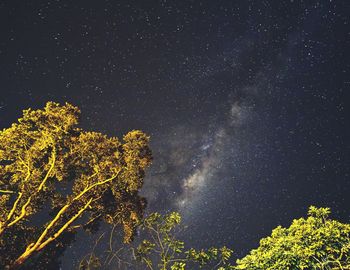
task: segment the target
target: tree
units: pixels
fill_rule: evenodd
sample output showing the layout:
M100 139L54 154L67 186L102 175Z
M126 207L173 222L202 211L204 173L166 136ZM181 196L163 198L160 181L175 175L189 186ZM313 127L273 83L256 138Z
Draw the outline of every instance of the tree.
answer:
M258 248L253 250L241 260L237 260L237 264L236 269L247 269L251 270L258 269L284 270L293 269L350 269L350 224L344 224L338 221L329 219L330 208L317 208L312 205L309 209L307 219L302 218L293 221L289 228L283 228L279 226L273 230L271 236L261 240Z
M125 135L121 143L116 137L109 137L97 132L88 132L78 127L80 112L78 108L67 103L62 106L53 102L48 102L44 109L35 110L29 109L23 111L23 117L10 127L0 132L0 266L8 266L15 267L21 265L30 258L48 251L52 254L62 246L67 235L76 233L79 229L92 230L102 221L111 224L121 224L124 232L124 242L129 243L132 239L137 225L141 221L146 204L145 199L139 196L138 192L143 183L144 173L151 161L151 154L148 144L150 138L137 129ZM36 222L38 215L47 219L41 223ZM51 215L44 215L45 211L49 211Z
M228 263L233 251L225 247L196 250L193 247L186 251L184 242L175 237L184 227L181 226L181 217L179 213L173 212L163 215L156 213L151 213L143 220L139 227L140 231L139 236L129 247L114 245L113 241L114 230L112 230L108 240L108 250L99 255L95 250L97 245L104 237L104 234L98 237L91 252L86 255L81 261L79 267L80 270L108 269L133 269L166 270L203 269L211 269L228 270L234 268Z
M176 212L172 212L165 215L162 215L158 213L153 213L143 220L141 227L146 233L146 237L145 238L134 251L134 255L135 259L143 263L150 270L158 269L167 270L165 269L178 270L182 270L197 264L200 268L207 267L211 267L208 269L224 269L224 266L229 267L228 261L233 251L226 247L218 248L213 247L206 250L203 249L199 250L192 248L188 250L185 250L185 243L177 239L176 236L181 220L180 214Z

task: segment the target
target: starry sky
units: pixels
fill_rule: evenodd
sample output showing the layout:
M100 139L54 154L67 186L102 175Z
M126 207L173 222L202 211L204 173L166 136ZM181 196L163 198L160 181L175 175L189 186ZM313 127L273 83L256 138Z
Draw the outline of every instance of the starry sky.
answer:
M239 257L258 245L258 239L268 235L276 225L289 225L292 219L305 215L309 205L330 206L336 218L348 222L350 218L349 145L350 128L349 123L350 58L349 1L199 1L166 0L154 1L60 1L0 1L0 128L6 128L19 117L23 108L40 108L48 101L69 102L82 108L82 127L112 135L121 136L131 129L141 129L151 136L154 161L147 175L142 193L148 200L148 212L178 210L190 230L183 232L189 246L202 247L227 245L233 248Z

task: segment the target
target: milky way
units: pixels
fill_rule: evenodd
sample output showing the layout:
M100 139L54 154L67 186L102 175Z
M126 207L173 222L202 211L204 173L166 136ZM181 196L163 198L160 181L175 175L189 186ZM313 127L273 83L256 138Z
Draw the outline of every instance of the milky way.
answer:
M146 181L146 185L143 191L146 197L149 198L151 205L158 202L160 196L167 198L162 192L168 194L169 201L167 202L172 207L186 214L190 210L195 212L196 201L200 200L204 200L208 193L207 188L215 179L218 171L223 170L224 160L233 151L232 138L236 132L237 134L241 126L248 121L250 107L246 105L240 105L238 101L230 104L228 112L221 117L225 119L220 126L208 122L208 129L202 132L198 129L192 130L188 127L179 128L171 135L165 136L166 140L171 142L165 153L170 155L162 160L157 160L157 152L156 157L155 165L159 167L158 170L152 171ZM173 136L181 139L179 140L170 137Z
M247 120L248 108L242 106L235 102L231 106L226 123L222 127L218 127L217 130L210 135L211 137L199 147L200 152L197 157L194 158L193 167L193 171L186 177L180 180L181 188L178 197L175 201L176 206L182 211L185 212L192 210L192 213L196 213L194 208L196 200L205 200L205 196L209 191L205 189L215 180L217 172L221 170L225 170L224 165L224 158L232 151L232 140L230 140L230 136L234 136L234 132L239 132L240 125Z

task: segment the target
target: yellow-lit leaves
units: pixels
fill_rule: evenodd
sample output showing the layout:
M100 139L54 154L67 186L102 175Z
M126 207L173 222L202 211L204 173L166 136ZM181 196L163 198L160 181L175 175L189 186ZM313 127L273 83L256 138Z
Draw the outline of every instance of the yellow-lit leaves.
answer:
M50 133L56 133L58 134L68 132L78 124L80 114L80 110L76 107L68 103L62 106L60 104L53 102L47 102L47 103L43 110L36 110L28 109L23 111L23 117L19 119L19 123L26 126L31 130L41 132L46 131Z
M311 206L308 212L309 217L306 219L302 218L294 220L289 228L283 228L280 226L273 230L271 236L261 240L259 248L251 251L249 255L237 261L237 269L274 269L278 270L299 269L350 269L350 225L341 223L337 221L327 219L330 212L330 208L318 208Z
M18 229L25 228L24 222L32 218L35 213L42 210L43 206L51 204L53 213L50 214L58 219L49 219L46 224L51 224L49 232L42 231L39 227L36 235L44 235L43 239L36 239L27 241L40 241L40 248L66 231L70 231L74 228L81 227L85 228L86 223L92 225L102 220L116 224L122 224L125 233L124 242L130 242L134 234L135 228L142 218L145 205L144 199L138 196L138 191L142 186L144 175L144 171L151 161L151 152L148 146L149 137L140 131L133 131L124 136L122 144L116 137L110 137L97 132L87 132L77 127L80 115L80 109L67 103L63 105L49 101L43 109L35 110L29 109L23 111L23 117L9 128L0 131L0 190L7 190L11 193L0 193L0 218L1 224L0 235L10 226L18 226ZM74 222L81 220L79 226L71 226L72 218ZM18 194L22 194L20 199L16 200ZM4 220L11 213L9 220Z
M123 137L124 143L122 147L123 151L123 158L127 168L123 171L122 178L126 184L126 188L131 192L139 189L143 183L139 181L140 177L142 179L144 175L144 169L150 165L152 159L151 152L148 145L149 143L149 137L142 132L138 130L133 130L127 134Z

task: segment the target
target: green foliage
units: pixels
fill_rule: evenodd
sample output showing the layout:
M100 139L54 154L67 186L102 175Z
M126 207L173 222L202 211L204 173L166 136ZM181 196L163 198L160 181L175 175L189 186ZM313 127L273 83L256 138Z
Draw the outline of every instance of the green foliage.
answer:
M135 258L142 263L149 269L167 269L176 270L191 269L195 265L200 268L211 267L227 267L221 269L230 269L228 262L232 254L232 251L226 247L218 248L213 247L206 250L196 250L192 248L188 250L185 250L185 243L182 241L177 239L176 236L180 229L181 217L179 213L175 212L172 212L165 215L162 215L158 213L153 213L143 220L141 227L146 233L148 238L143 240L139 246L135 249Z
M78 108L67 103L63 105L48 101L44 109L35 110L29 109L23 111L23 116L9 128L0 131L0 266L11 264L21 265L29 258L36 254L42 254L51 249L51 256L55 251L52 246L62 247L65 234L74 234L79 228L92 232L101 221L111 224L121 224L124 232L124 242L130 242L137 226L141 221L146 204L145 199L139 196L138 192L143 183L144 171L151 161L151 153L148 146L149 138L143 132L136 130L130 132L123 137L123 141L119 141L116 137L109 137L101 133L85 131L78 127L80 112ZM48 217L44 223L38 224L33 222L36 214L45 212L49 210L50 214L42 215ZM14 252L4 252L12 249Z
M101 260L94 254L92 253L81 261L79 265L79 269L91 270L94 269L100 269L102 266Z
M236 269L247 269L251 270L258 269L284 270L293 269L350 269L350 224L344 224L328 218L330 212L330 208L317 208L312 205L309 209L307 219L301 218L293 221L289 228L283 228L280 226L273 230L271 236L261 240L259 248L252 250L249 255L240 260L237 260L237 264Z
M237 261L236 265L231 265L229 261L232 255L232 250L226 247L197 250L193 248L186 250L184 242L176 238L177 233L182 229L181 222L181 217L178 213L174 212L163 215L156 213L151 214L142 221L141 228L145 234L141 234L143 239L135 249L131 248L134 259L142 264L144 268L151 269L168 269L175 270L196 269L235 270L241 269L252 270L288 270L301 269L314 270L319 269L323 270L336 269L340 270L350 269L350 225L329 219L330 209L311 206L308 213L308 217L295 220L289 228L283 228L279 226L273 230L271 236L261 240L259 248L251 251L246 257ZM128 263L126 269L140 269L134 261ZM121 263L121 257L117 258ZM118 269L122 269L119 264Z

